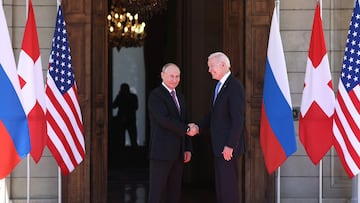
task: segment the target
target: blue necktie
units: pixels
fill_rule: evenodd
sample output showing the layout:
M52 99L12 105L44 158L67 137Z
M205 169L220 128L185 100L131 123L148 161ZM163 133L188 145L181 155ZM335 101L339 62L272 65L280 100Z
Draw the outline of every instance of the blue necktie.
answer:
M214 98L213 103L215 103L215 101L219 92L220 86L221 86L221 82L219 81L216 86L214 94Z

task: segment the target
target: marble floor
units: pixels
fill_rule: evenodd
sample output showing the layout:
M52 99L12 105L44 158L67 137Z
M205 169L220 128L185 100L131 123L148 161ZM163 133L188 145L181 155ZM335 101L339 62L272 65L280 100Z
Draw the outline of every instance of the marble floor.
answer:
M144 153L138 150L134 152L133 148L122 152L123 156L122 156L117 153L111 152L109 158L108 183L108 203L146 203L148 190L148 162ZM182 191L182 203L215 203L215 193L212 186L197 186L193 184L184 184Z
M109 174L108 197L108 203L146 203L147 197L148 188L148 184L147 169L131 168L133 169L121 169L111 170ZM189 185L184 185L182 191L182 203L215 203L215 198L214 191L209 187L197 187Z

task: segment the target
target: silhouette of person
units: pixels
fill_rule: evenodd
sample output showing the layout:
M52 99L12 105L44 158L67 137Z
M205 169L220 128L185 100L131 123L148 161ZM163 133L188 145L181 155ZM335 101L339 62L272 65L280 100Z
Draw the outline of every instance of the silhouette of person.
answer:
M118 130L122 146L126 145L125 144L125 134L126 130L128 131L130 139L131 145L133 147L137 147L137 137L136 116L136 112L138 108L138 99L136 95L136 94L130 92L130 89L128 83L125 83L121 84L120 89L112 105L113 108L118 108L115 127L119 129Z

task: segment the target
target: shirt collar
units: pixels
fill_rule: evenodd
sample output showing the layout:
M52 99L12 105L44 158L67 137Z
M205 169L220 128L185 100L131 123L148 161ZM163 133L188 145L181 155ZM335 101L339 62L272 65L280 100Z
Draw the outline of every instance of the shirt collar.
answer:
M167 89L170 94L172 90L170 89L166 86L164 82L162 82L162 85ZM175 91L176 94L176 90L174 88L173 91Z
M221 86L219 87L222 87L225 82L230 75L231 73L231 71L228 71L220 80L219 82L221 82Z

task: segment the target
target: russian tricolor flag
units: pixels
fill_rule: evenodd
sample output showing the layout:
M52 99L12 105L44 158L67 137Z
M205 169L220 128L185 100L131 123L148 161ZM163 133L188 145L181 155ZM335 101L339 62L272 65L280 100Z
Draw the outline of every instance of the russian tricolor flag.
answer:
M17 73L14 56L4 12L2 1L0 0L0 37L1 41L0 56L0 112L0 179L4 178L11 173L15 166L29 153L30 149L29 129L26 115L22 106L19 79Z
M295 132L292 114L292 107L286 67L284 54L282 44L277 17L276 7L273 13L269 37L268 48L265 71L263 96L260 131L260 140L266 166L270 175L291 155L296 151L296 147Z

